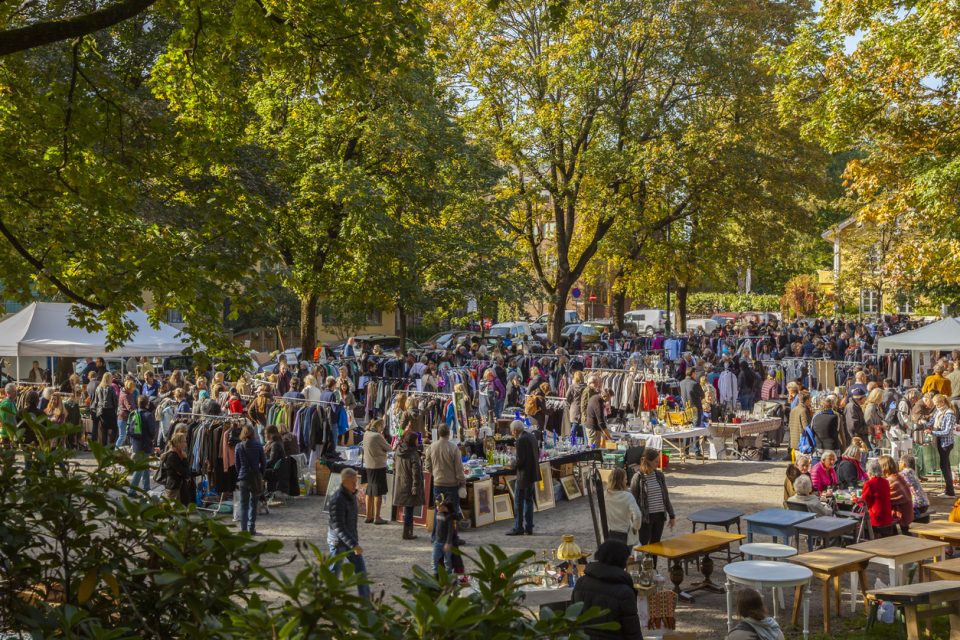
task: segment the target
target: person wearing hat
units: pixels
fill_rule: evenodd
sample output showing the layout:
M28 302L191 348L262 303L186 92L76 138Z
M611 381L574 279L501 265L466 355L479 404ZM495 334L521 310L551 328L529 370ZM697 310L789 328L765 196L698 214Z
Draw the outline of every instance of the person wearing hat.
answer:
M585 630L587 637L593 640L621 639L630 640L642 640L643 634L637 607L637 595L632 579L626 571L626 564L630 554L630 548L620 541L608 540L599 547L594 556L595 561L588 564L585 569L584 576L576 581L571 598L574 603L583 603L585 609L596 606L607 611L605 614L591 621L597 624L614 622L620 625L619 630Z
M863 408L866 398L866 394L865 390L858 387L851 390L851 397L844 410L844 419L847 438L847 442L852 442L854 437L859 437L865 442L869 442L869 436Z

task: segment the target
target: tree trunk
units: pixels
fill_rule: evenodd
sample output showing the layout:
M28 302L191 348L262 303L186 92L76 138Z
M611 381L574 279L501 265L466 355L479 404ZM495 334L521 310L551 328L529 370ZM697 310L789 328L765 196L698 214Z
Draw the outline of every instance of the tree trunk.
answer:
M624 316L625 312L626 296L625 292L615 292L613 295L613 308L614 321L617 327L618 327L622 330L624 326Z
M312 360L314 350L317 345L317 318L318 296L314 293L303 295L300 296L300 343L303 359Z
M549 339L555 344L560 346L561 333L564 326L566 302L570 291L573 285L573 280L568 278L564 280L558 279L555 292L549 303L550 307L551 321L548 333Z
M406 353L407 322L407 320L405 309L400 303L397 306L398 330L398 334L400 341L400 351L405 357Z
M684 334L687 330L687 305L688 289L686 285L677 286L676 295L677 293L677 331Z

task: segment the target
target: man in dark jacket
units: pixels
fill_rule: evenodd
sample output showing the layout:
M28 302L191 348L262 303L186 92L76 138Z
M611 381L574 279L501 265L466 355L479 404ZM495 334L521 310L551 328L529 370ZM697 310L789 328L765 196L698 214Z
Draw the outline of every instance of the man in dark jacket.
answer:
M589 444L599 447L601 443L601 435L611 439L605 419L605 402L609 395L608 390L601 390L599 377L591 376L591 380L588 384L588 391L589 395L586 403L585 410L581 417L585 426Z
M688 370L688 376L679 384L681 398L686 408L694 408L696 411L696 417L694 423L698 427L702 425L704 391L696 379L697 373L693 367Z
M608 540L599 547L594 556L596 561L587 565L583 577L579 579L573 589L572 602L582 602L585 608L596 606L606 610L606 614L592 621L597 624L612 622L620 623L620 630L587 630L585 635L594 640L620 639L629 640L642 640L643 634L637 608L637 595L633 585L633 581L625 569L630 550L628 546L619 541Z
M861 389L855 387L851 393L851 398L844 410L844 415L847 438L847 445L852 441L853 437L860 437L865 443L869 443L868 431L862 405L865 403L866 393Z
M533 535L533 512L534 484L540 481L539 454L538 446L536 437L524 429L523 421L515 420L511 423L511 431L516 443L516 462L515 466L516 478L514 497L514 503L515 521L514 526L506 535L514 536L526 534Z
M150 398L142 394L138 399L138 409L129 416L128 423L128 436L134 457L142 455L148 456L153 453L155 440L158 432L158 428L153 413L150 409ZM135 488L139 486L145 491L150 491L149 469L146 468L133 472L131 479L132 487L127 494L131 496L136 495Z
M364 578L364 583L358 585L358 594L363 598L370 598L370 590L365 578L366 571L363 550L360 546L357 523L358 519L357 493L358 477L357 471L348 467L341 472L341 484L338 490L328 499L329 525L327 536L327 541L331 555L348 553L347 559L354 567L355 573ZM339 572L340 564L336 563L335 570Z
M822 451L830 450L835 451L841 451L844 447L841 441L838 424L838 417L834 411L836 400L835 396L829 394L822 402L821 409L811 418L810 427L814 434L816 447Z

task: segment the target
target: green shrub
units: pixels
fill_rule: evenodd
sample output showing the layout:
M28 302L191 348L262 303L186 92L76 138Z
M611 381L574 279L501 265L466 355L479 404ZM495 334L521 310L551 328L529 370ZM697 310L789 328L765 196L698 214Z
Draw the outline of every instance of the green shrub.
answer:
M53 425L46 419L28 424L40 441L21 450L34 461L29 471L16 459L22 454L0 449L0 630L36 638L134 638L247 639L253 637L285 639L342 638L375 639L452 638L467 639L584 637L582 631L601 611L572 605L565 612L536 619L524 614L517 573L533 556L532 551L508 556L497 547L477 549L474 594L461 596L456 580L442 572L436 579L415 566L412 578L403 580L404 598L362 600L355 593L359 579L347 562L340 577L331 570L331 559L312 545L297 543L296 550L306 566L292 577L264 564L284 549L280 541L251 537L190 509L145 497L127 498L129 473L147 466L146 459L92 445L97 464L91 469L72 470L68 463L72 452L51 444L76 431L76 427Z

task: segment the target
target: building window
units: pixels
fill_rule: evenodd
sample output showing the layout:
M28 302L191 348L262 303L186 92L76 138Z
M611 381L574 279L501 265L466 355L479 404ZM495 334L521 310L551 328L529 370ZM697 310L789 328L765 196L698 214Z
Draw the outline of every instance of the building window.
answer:
M897 313L908 315L913 313L913 300L911 295L900 291L897 295Z
M877 291L873 289L861 289L860 306L860 312L863 314L879 314L879 296Z
M184 324L182 313L177 310L167 310L164 317L164 322L171 325Z

